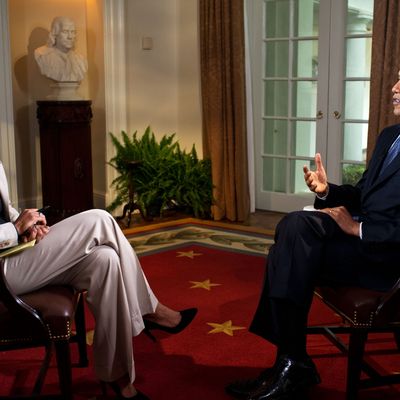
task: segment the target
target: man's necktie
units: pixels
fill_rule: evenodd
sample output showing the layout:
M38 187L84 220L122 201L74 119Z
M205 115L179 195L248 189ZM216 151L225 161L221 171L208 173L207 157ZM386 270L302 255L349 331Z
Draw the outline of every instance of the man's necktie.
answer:
M381 168L380 173L381 174L386 168L400 152L400 134L393 143L389 150L383 163Z

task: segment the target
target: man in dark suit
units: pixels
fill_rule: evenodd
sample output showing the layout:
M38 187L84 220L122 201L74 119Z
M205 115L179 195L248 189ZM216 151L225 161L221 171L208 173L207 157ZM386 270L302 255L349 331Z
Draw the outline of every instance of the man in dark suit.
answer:
M260 300L249 330L277 345L277 357L273 367L264 371L256 380L233 382L225 388L234 397L252 400L269 400L298 399L298 395L309 386L321 382L315 366L306 350L306 325L316 282L334 285L354 285L384 291L390 289L400 276L399 262L400 252L400 179L400 124L383 129L380 135L370 162L360 181L354 186L329 184L319 153L315 156L316 170L312 171L304 166L304 177L309 189L316 194L314 206L317 211L300 211L290 213L281 220L276 229L275 242L268 255L268 267ZM400 78L392 89L394 114L400 116Z

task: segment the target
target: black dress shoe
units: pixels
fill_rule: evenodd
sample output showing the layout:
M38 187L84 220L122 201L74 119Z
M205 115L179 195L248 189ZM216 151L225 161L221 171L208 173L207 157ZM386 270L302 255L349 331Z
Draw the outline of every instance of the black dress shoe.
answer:
M247 397L247 400L286 400L298 398L298 395L302 394L309 386L320 383L320 377L313 362L311 360L299 361L294 360L288 357L281 357L272 371L275 371L268 377L268 382L257 389Z
M225 388L226 393L238 399L245 399L252 393L259 390L262 386L267 384L269 378L273 372L273 368L269 368L262 371L260 375L256 379L238 380L233 382L227 385Z

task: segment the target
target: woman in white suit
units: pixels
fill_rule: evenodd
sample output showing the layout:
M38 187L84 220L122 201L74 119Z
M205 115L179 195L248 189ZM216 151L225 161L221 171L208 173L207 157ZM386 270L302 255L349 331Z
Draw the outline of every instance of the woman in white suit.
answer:
M79 290L87 289L87 302L95 318L96 323L94 339L94 365L96 374L102 382L108 382L117 394L117 398L148 399L145 395L136 389L133 384L135 376L132 342L132 337L137 335L144 329L160 329L170 333L179 333L192 321L197 311L194 307L180 312L172 310L159 302L150 287L144 275L137 257L130 244L111 215L104 210L89 210L66 219L50 227L47 226L45 216L36 209L27 209L19 214L10 204L6 176L0 161L0 249L11 247L23 241L37 240L35 246L25 251L4 259L7 282L19 294L34 290L49 284L69 284Z

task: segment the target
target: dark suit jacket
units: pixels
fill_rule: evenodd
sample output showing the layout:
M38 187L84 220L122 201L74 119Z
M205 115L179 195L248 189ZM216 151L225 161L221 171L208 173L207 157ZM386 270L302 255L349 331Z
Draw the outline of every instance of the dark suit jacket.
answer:
M379 136L372 156L368 166L357 186L329 184L329 194L325 201L316 199L315 208L333 207L343 205L349 210L351 214L359 216L359 220L363 222L362 229L362 241L369 242L400 243L400 154L396 157L388 167L379 175L380 168L389 148L400 132L400 125L394 125L384 129Z
M270 249L267 272L259 303L249 330L275 343L279 341L277 312L275 308L273 298L289 299L300 305L306 310L311 302L315 280L330 284L356 285L386 292L399 278L398 266L400 255L400 155L379 175L381 165L391 145L400 132L400 124L384 129L380 135L367 169L356 186L329 184L329 193L325 200L316 199L314 206L318 209L327 207L344 206L354 215L358 216L362 222L362 240L344 233L326 213L298 211L284 218L277 227L277 241ZM297 231L298 235L292 235L292 231ZM296 240L300 234L303 240ZM308 223L298 223L299 219Z

